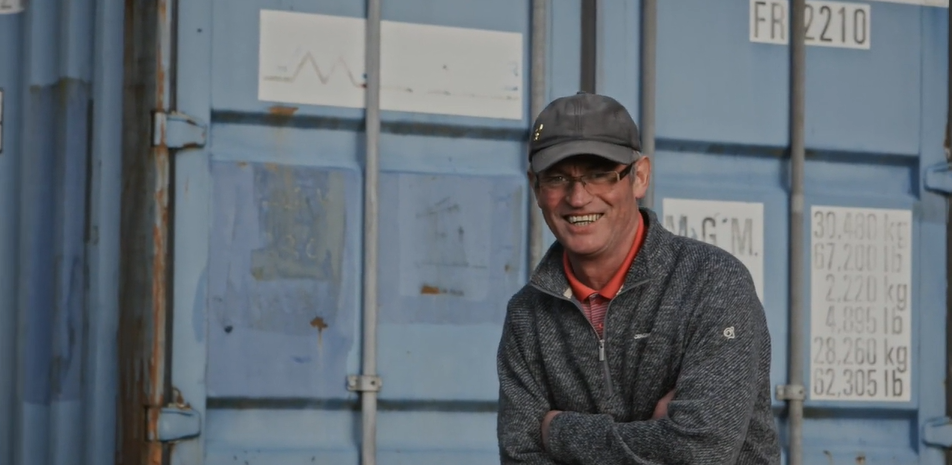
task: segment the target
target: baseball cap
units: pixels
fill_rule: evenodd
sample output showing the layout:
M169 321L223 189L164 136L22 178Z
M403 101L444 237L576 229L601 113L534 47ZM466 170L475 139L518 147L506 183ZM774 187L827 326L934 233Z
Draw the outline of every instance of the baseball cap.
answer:
M536 118L529 141L529 158L531 170L538 173L569 157L579 155L596 155L621 164L629 164L635 162L641 149L639 130L626 108L613 98L602 95L583 92L556 99L549 103Z

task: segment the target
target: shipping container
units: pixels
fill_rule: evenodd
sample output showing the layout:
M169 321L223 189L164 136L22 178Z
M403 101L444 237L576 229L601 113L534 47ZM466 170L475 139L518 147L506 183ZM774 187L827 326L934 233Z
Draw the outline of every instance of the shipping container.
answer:
M549 100L583 90L610 95L625 105L638 123L655 172L645 206L656 210L667 229L723 247L748 266L766 312L773 348L771 375L785 463L943 464L952 441L948 396L947 200L952 188L949 166L949 12L947 0L831 1L811 0L648 0L314 1L294 0L125 1L0 0L0 405L0 464L475 464L497 463L495 358L507 301L526 281L540 255L555 240L539 217L526 176L526 143L533 117Z

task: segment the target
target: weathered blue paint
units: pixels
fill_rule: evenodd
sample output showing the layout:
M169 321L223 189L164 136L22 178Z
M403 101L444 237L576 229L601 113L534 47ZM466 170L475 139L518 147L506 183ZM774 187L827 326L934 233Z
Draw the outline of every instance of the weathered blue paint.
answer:
M0 47L0 89L3 93L2 141L0 149L0 217L5 219L0 227L0 373L16 373L17 367L16 347L17 343L17 313L19 261L19 231L18 222L20 202L20 167L22 152L20 135L22 128L20 114L22 110L21 88L22 70L17 64L22 63L23 49L19 46ZM14 421L16 409L14 397L17 387L17 377L8 375L0 377L0 420L0 456L0 462L12 464L13 456L14 433L17 429ZM0 43L19 44L24 28L24 14L0 15Z
M507 177L395 174L387 173L381 176L381 223L391 225L380 238L380 293L386 296L385 310L379 317L382 325L429 324L436 333L443 332L442 325L502 324L509 297L518 290L524 270L524 226L525 178L516 173Z
M82 428L82 455L74 455L73 461L89 465L110 463L115 457L116 403L118 395L116 362L118 358L116 343L119 310L118 305L119 222L122 174L121 154L122 114L121 92L123 65L122 55L124 7L122 3L109 0L96 0L93 26L88 36L94 38L92 50L92 96L89 189L89 212L87 244L88 284L85 325L87 332L84 366L82 372L83 395L82 414L86 427Z
M922 168L943 161L948 41L948 10L877 2L872 4L872 50L861 52L808 46L806 96L806 209L815 204L908 209L913 210L913 308L912 401L881 404L807 401L804 428L805 464L863 460L867 463L941 463L940 451L920 445L919 430L926 419L944 415L943 383L945 364L945 344L945 200L921 189ZM715 6L701 1L659 3L657 130L659 152L654 160L657 198L670 197L764 202L765 269L765 307L773 340L772 384L785 384L787 368L788 282L788 163L784 157L788 136L789 48L781 46L748 43L746 24L748 3L738 2Z
M765 145L784 147L788 140L789 53L786 47L749 43L747 25L749 2L732 1L717 5L697 0L658 3L656 127L658 146L666 139L681 141L702 141L708 143ZM656 186L661 189L664 183L660 173ZM663 198L656 192L656 205ZM616 92L615 87L603 91ZM811 48L807 57L814 55Z
M176 244L173 263L192 261L200 265L173 271L173 287L177 290L172 301L173 317L171 367L171 382L184 401L198 413L203 433L199 437L176 445L171 451L169 461L173 465L199 464L206 460L205 441L209 424L206 407L207 357L194 354L208 354L208 269L212 184L209 170L210 154L203 148L182 151L176 154L175 181L176 214L173 239ZM175 64L211 62L211 2L179 2L177 14L179 43L187 43L188 47L179 47ZM192 83L176 89L175 108L202 122L211 123L210 102L212 85L207 73L208 68L176 66L176 81Z
M347 356L354 348L354 297L357 287L354 257L359 246L356 211L359 188L357 174L349 170L327 170L271 164L214 163L212 167L213 197L213 217L209 251L208 392L221 397L300 397L337 398L348 396L341 381L346 375ZM275 379L293 380L274 384Z
M273 104L256 100L258 3L221 1L177 3L177 47L175 108L210 125L208 146L176 152L171 378L176 393L202 416L202 436L171 447L172 464L357 463L359 421L354 394L345 391L344 377L359 372L360 320L362 110ZM0 158L0 217L16 219L0 226L0 372L16 374L0 378L0 464L112 463L115 430L118 227L119 223L123 5L105 0L33 0L26 14L0 16L0 54L0 86L4 91L4 146ZM494 353L505 299L526 279L525 213L534 201L526 181L523 135L529 116L515 121L384 112L381 146L381 225L379 371L383 379L377 446L380 463L484 463L496 461ZM941 463L941 451L920 444L920 426L945 412L944 394L945 347L945 199L922 189L922 169L944 161L949 28L946 9L876 2L872 5L872 50L807 48L807 203L913 209L913 401L901 404L807 403L806 462ZM787 352L787 238L788 47L748 42L746 1L718 4L691 0L659 3L656 187L657 206L666 196L765 202L765 306L774 347L773 384L785 383ZM609 0L600 3L597 90L618 97L638 119L640 2ZM528 38L529 2L414 1L384 7L384 19L521 32ZM571 0L551 0L546 92L550 99L575 92L579 83L579 3ZM364 2L317 3L291 0L271 3L263 7L364 17ZM783 431L782 402L775 402Z
M120 125L122 4L100 0L61 2L42 0L30 2L24 14L0 15L0 36L6 45L0 54L0 87L4 92L4 149L0 156L0 216L7 220L0 227L0 371L8 374L0 384L0 462L16 464L104 463L114 455L115 393L115 350L108 347L115 341L115 262L117 258L118 199ZM109 242L101 248L97 242L104 237Z
M378 435L380 463L482 463L496 460L493 406L496 394L494 352L505 300L525 279L525 213L534 200L525 181L525 145L505 132L529 123L383 112L381 195L379 372L383 379ZM300 185L315 170L361 170L360 110L302 105L276 105L255 99L256 73L250 65L258 48L254 35L259 5L232 2L205 19L213 34L189 39L216 52L178 62L201 87L212 81L210 102L195 111L211 111L211 181L214 196L208 273L202 260L178 262L175 270L210 280L208 388L191 387L209 399L203 438L207 463L307 463L314 461L357 462L357 420L349 394L332 403L309 374L316 354L295 350L307 328L296 326L298 308L276 319L272 313L307 295L290 293L251 319L245 315L255 299L238 299L226 306L231 323L223 325L214 300L225 280L239 270L247 292L288 275L318 283L334 266L299 260L293 266L262 268L254 279L252 245L269 250L259 231L264 211L253 202L262 185L272 186L272 177L256 182L252 172L269 163L286 176L285 184ZM765 305L774 342L773 382L785 383L787 354L787 173L789 62L787 47L749 43L747 32L748 3L737 1L720 6L696 0L659 4L656 184L659 203L665 197L758 201L765 203ZM943 107L921 103L944 80L944 23L926 27L943 9L875 3L873 50L808 49L808 202L915 209L919 298L940 302L944 274L937 260L926 279L924 248L944 249L939 226L946 220L937 197L920 192L918 172L939 132L920 123L927 117L941 125ZM941 391L928 391L926 378L941 371L940 361L919 355L914 401L904 405L808 405L808 459L825 460L824 449L839 460L863 454L869 462L893 457L911 462L938 463L933 452L920 449L914 439L922 417L940 413ZM600 2L597 89L619 99L638 117L640 4L620 0ZM482 5L421 1L384 10L384 19L528 32L528 2ZM546 82L549 99L573 93L579 85L579 4L565 0L552 0ZM260 339L253 346L273 362L269 371L235 368L246 362L259 367L260 360L235 344L226 355L217 342L251 334L249 320L285 342ZM320 372L329 387L357 369L358 319L345 330L353 343L332 356L339 365ZM364 7L359 1L323 6L285 1L280 9L363 17ZM341 305L332 285L319 292L338 307L335 317L360 311L357 299ZM913 336L936 345L945 343L933 325L916 329ZM945 317L939 306L921 310L916 323ZM312 237L325 237L341 225L319 220ZM359 272L359 247L343 265ZM254 375L278 377L281 383L261 384ZM233 240L221 235L235 228L229 224L242 224ZM202 239L183 229L182 236L189 244ZM223 272L219 259L241 264ZM240 252L218 250L240 242ZM774 402L784 431L781 402ZM931 52L935 63L922 67Z

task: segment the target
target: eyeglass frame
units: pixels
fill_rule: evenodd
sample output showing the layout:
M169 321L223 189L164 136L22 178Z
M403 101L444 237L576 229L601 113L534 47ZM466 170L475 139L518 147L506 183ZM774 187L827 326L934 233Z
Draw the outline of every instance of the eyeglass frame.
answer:
M580 176L570 176L562 174L555 176L566 178L566 183L561 186L544 186L541 181L543 175L536 176L535 184L537 189L548 189L551 193L564 192L568 192L568 188L578 182L590 193L593 193L586 188L591 181L586 182L584 178L594 175L604 175L610 173L616 174L616 179L605 186L614 186L631 173L636 162L627 165L620 171L613 170L603 171L597 171L586 173Z

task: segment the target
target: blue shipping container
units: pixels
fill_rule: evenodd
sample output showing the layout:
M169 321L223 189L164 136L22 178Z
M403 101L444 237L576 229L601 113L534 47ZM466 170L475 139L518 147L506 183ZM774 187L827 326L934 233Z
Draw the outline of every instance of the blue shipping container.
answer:
M947 418L947 256L949 9L942 0L804 2L803 100L791 59L793 9L788 0L674 1L463 0L383 2L277 0L17 2L0 4L0 86L0 350L0 465L167 463L174 465L360 463L362 453L382 464L497 464L495 352L508 298L525 283L536 258L554 239L539 220L525 174L528 127L542 104L585 88L616 97L641 124L654 171L651 205L670 229L726 248L748 265L764 304L773 341L772 384L781 388L774 403L787 459L802 457L802 463L943 463L952 435ZM805 144L802 202L792 202L791 160ZM788 408L803 382L803 423L789 421ZM802 207L802 227L791 232L791 205Z

